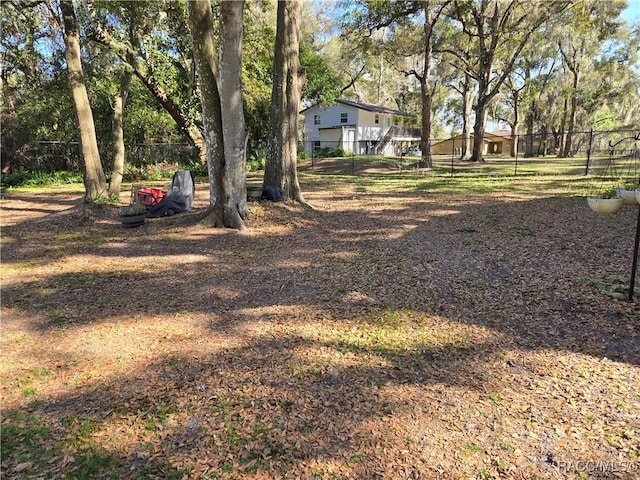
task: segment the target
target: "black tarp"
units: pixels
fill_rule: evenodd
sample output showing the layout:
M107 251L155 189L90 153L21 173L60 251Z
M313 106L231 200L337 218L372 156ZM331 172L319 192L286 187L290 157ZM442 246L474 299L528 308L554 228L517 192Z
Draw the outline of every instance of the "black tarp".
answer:
M283 192L281 188L273 186L265 186L263 189L262 198L269 200L273 202L279 202L283 200Z
M171 186L167 193L162 201L148 210L145 217L153 218L172 215L185 212L191 211L193 207L195 188L195 175L190 171L179 171L174 173Z

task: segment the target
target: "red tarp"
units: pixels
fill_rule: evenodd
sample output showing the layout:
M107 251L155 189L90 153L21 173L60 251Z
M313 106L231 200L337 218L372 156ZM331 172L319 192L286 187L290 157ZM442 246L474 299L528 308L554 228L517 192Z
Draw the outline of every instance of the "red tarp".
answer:
M148 206L154 206L161 202L166 195L167 191L163 189L152 187L148 187L144 188L134 189L132 193L132 203L142 204Z

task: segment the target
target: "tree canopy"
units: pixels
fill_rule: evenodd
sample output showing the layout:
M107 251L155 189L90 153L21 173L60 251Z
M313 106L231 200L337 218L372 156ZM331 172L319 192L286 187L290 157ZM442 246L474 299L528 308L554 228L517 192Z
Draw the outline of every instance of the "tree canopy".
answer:
M301 94L302 107L317 103L330 104L338 97L397 108L417 115L422 121L424 141L439 139L476 128L502 124L517 134L551 133L556 138L559 155L573 154L572 133L592 129L637 128L640 116L638 55L640 39L639 25L621 17L627 2L587 0L532 2L520 0L453 0L449 2L360 0L339 3L305 2L299 51L303 79ZM203 121L185 1L178 0L129 2L94 0L76 6L85 83L93 114L98 144L107 178L114 172L112 133L114 102L126 70L133 73L122 115L123 142L127 147L137 143L181 143L202 149ZM2 56L2 168L6 171L27 168L55 170L80 168L71 155L48 156L36 153L40 141L65 145L78 139L68 81L62 32L51 19L51 0L22 1L3 1L0 52ZM248 133L248 154L266 146L276 35L276 1L265 0L244 5L242 70L243 107ZM216 23L220 15L217 1L212 3ZM220 29L214 26L213 35L220 36ZM131 157L130 161L149 161Z

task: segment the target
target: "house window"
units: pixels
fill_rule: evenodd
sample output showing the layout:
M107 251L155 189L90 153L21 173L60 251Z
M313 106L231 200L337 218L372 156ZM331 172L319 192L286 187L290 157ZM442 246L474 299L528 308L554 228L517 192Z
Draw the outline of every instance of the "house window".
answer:
M320 119L320 115L314 115L313 120L314 125L320 125L321 123Z
M313 144L313 151L314 153L320 150L321 146L321 142L319 141L314 141Z
M380 122L380 116L377 114L375 114L374 122L375 124L379 124Z
M347 123L348 121L348 113L341 113L340 118L340 123Z

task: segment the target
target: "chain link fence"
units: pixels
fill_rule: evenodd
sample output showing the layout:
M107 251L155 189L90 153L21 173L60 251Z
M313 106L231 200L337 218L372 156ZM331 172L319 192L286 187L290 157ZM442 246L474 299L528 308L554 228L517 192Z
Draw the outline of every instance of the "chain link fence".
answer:
M574 132L569 139L558 134L512 135L487 134L483 147L484 167L499 163L503 171L508 171L510 167L513 174L532 174L544 166L546 172L568 175L636 176L640 157L640 130L617 130L611 131ZM421 154L419 142L413 141L396 142L393 149L394 155L387 156L373 153L377 149L375 144L359 145L357 149L345 149L340 141L323 142L315 141L299 143L299 168L319 173L339 173L364 174L372 172L418 170L421 166ZM18 151L3 152L12 156L11 166L31 170L49 172L64 170L80 172L82 168L80 148L78 142L39 141L25 144ZM165 163L182 164L198 161L194 147L184 143L162 143L158 142L126 145L126 163L129 168L141 168ZM461 137L444 139L433 139L431 143L433 166L442 169L449 169L453 175L466 163L462 155L465 143ZM99 146L105 169L109 171L114 148L110 142L103 142ZM356 154L355 150L365 153Z
M13 171L21 169L45 172L52 172L64 170L78 172L82 171L81 152L79 142L75 141L68 142L56 141L38 141L27 143L16 149L7 148L3 152L3 168L8 164ZM195 150L191 145L183 143L169 143L154 142L150 143L138 143L125 146L126 162L129 168L139 168L160 164L164 162L178 164L198 160ZM99 151L104 166L108 171L113 160L113 144L109 142L99 142Z
M598 131L576 132L569 137L557 134L509 135L487 134L483 147L483 167L498 164L504 172L511 166L513 174L534 174L543 166L548 174L581 175L595 174L614 175L636 167L640 154L640 130L616 130L612 131ZM339 157L349 174L367 173L377 169L407 170L421 168L421 153L419 142L399 142L396 149L397 155L389 156L365 154L359 155L343 148L340 141L310 141L301 143L299 150L302 154L303 164L310 170L318 172L336 172ZM462 165L468 164L464 156L466 142L460 136L446 139L431 139L433 167L450 170L452 174L461 170ZM473 142L471 138L467 147L470 153Z

